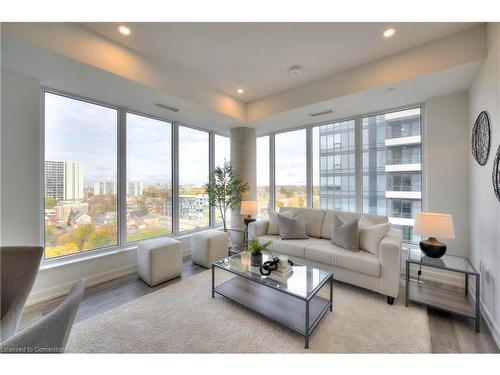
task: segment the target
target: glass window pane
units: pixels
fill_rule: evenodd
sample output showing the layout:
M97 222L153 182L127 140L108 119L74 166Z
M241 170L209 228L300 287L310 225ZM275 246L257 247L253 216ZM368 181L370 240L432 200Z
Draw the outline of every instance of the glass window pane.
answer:
M270 181L269 152L270 154L269 145L269 136L264 136L262 137L258 137L256 142L257 160L256 170L257 174L256 182L257 184L257 217L260 218L267 217L267 211L269 207L269 191Z
M392 224L403 229L403 241L408 242L416 242L420 239L412 232L413 223L416 213L421 210L421 147L420 138L415 139L414 136L420 136L421 122L421 108L416 108L407 110L371 116L362 119L363 151L363 211L374 214L387 215ZM414 137L409 139L405 143L405 137Z
M45 227L45 258L52 258L105 247L117 245L117 126L118 110L50 93L45 93L45 213L44 217Z
M127 136L127 182L126 189L127 211L127 238L128 242L166 235L172 233L172 174L171 167L172 161L171 152L172 144L171 140L172 128L171 123L133 114L127 112L126 116Z
M225 161L230 162L230 138L225 136L215 135L214 139L214 143L215 151L214 149L215 157L214 164L215 168L218 167L223 167ZM215 210L215 224L222 224L222 220L220 211L217 207ZM229 228L230 220L230 210L228 209L226 213L226 224Z
M276 210L283 206L302 207L306 207L307 203L306 194L306 129L293 131L284 133L276 134L275 139L275 152L276 200Z
M208 181L209 161L209 133L182 126L179 126L179 230L182 231L190 230L209 225L209 207L208 196L203 186Z
M230 138L225 136L215 135L214 140L215 138L215 159L214 163L215 167L223 166L224 161L230 161Z
M355 200L356 194L354 180L355 182L355 146L353 141L355 137L355 120L349 120L344 122L318 126L313 128L313 193L319 192L319 197L313 195L313 207L327 209L336 209L340 208L351 211L355 210ZM332 148L328 143L329 138L333 140ZM322 161L319 166L317 160Z

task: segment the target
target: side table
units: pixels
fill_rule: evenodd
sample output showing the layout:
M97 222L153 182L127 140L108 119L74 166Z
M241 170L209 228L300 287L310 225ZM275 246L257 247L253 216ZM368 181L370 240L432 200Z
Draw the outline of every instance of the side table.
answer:
M406 297L405 302L407 307L411 301L412 302L452 313L474 319L475 323L475 331L480 333L480 273L476 271L467 258L449 255L445 255L440 258L431 258L423 255L419 249L409 249L406 264ZM415 264L421 267L426 267L439 269L464 274L465 279L464 292L444 288L437 285L420 282L410 279L410 264ZM469 290L469 277L474 277L475 281L475 296L474 301L471 300Z

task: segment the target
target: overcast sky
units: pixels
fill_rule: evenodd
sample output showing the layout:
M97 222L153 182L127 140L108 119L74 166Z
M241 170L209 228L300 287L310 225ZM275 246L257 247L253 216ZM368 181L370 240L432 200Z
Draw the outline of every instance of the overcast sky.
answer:
M302 129L290 132L277 134L275 137L275 163L276 185L306 185L306 129Z
M84 162L84 185L92 184L97 181L116 180L117 176L117 110L47 93L45 99L45 160L76 160ZM127 180L140 181L147 185L167 183L171 178L171 127L169 123L127 113ZM208 133L184 127L179 127L180 184L201 185L206 182L208 175ZM229 159L229 140L224 137L216 136L216 164L222 162L225 158Z
M117 174L117 111L110 108L95 105L48 93L45 96L45 160L75 160L84 162L84 184L105 180L116 180Z

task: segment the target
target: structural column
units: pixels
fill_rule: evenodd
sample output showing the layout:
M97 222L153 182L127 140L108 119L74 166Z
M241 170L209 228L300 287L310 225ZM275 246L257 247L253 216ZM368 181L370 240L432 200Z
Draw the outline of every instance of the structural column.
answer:
M251 189L243 195L243 200L256 200L256 131L254 128L246 127L237 127L230 130L230 156L232 164L238 173L241 180L248 183ZM238 206L233 209L231 213L231 226L244 225L243 218L240 214L240 207Z

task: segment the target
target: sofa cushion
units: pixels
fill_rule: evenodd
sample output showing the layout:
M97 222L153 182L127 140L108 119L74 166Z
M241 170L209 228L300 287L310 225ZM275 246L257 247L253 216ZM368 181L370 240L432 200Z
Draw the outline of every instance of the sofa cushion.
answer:
M303 215L306 230L306 234L309 236L319 238L321 237L321 230L325 214L325 210L319 209L304 208L294 207L282 207L280 210L280 214L290 215L292 217L296 217L301 214Z
M305 253L305 258L316 262L323 263L361 273L376 277L380 277L380 264L379 257L367 252L354 252L343 249L333 244L329 240L323 239L315 241L311 244L306 246Z
M359 246L361 250L367 251L377 256L379 255L380 244L382 240L387 234L391 227L391 223L374 224L363 215L359 222Z
M348 222L343 221L337 216L335 216L334 223L332 227L331 242L336 245L341 247L347 250L354 251L359 251L358 223L358 218Z
M363 215L370 221L374 224L388 223L388 218L385 216L348 212L332 210L326 210L325 213L321 230L321 238L331 239L331 231L334 221L335 214L343 221L347 222L351 221L355 219L360 219Z
M303 215L299 215L294 218L284 215L278 214L279 230L279 234L282 239L306 239L310 238L306 235L305 226Z
M287 255L294 256L302 258L305 258L305 250L306 246L313 244L317 239L291 240L282 240L279 236L275 235L266 235L258 237L259 243L265 243L269 241L273 241L269 247L270 251L275 251Z

